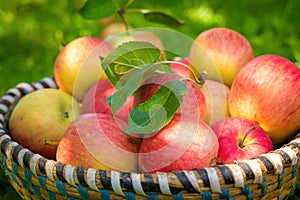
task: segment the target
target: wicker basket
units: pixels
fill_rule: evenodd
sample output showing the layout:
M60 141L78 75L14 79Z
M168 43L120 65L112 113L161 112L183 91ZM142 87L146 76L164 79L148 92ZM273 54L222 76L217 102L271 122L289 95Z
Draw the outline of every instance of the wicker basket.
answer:
M283 199L293 192L295 185L299 180L299 176L300 136L295 137L292 141L280 148L267 154L262 155L255 159L242 161L235 164L214 166L214 167L184 171L177 171L165 173L142 174L136 173L126 173L115 171L107 171L94 169L77 167L49 160L24 148L16 142L12 141L7 130L10 113L20 98L33 91L44 88L57 88L53 77L47 77L37 82L31 83L20 83L16 87L9 90L0 100L0 132L1 160L2 168L6 173L12 186L16 189L21 196L27 199L147 199L228 199L232 198L241 199Z

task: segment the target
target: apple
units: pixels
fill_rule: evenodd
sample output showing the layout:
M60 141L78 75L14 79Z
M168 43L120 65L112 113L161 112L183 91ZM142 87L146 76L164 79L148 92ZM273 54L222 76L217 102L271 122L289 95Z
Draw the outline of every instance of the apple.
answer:
M92 86L86 93L83 99L81 109L81 114L92 113L96 112L97 113L104 113L110 115L112 115L112 110L108 103L107 104L106 99L110 96L116 91L115 87L111 84L107 77L98 82L93 85ZM125 103L115 114L115 116L125 121L128 121L128 116L131 111L133 107L134 97L130 96Z
M186 79L187 80L183 80L188 90L187 94L183 94L183 100L181 104L176 113L181 115L183 112L188 113L196 113L196 117L200 119L204 119L207 107L205 97L201 91L199 85L194 82L190 80ZM152 97L159 89L163 85L170 81L178 79L182 79L183 77L176 73L172 74L173 73L161 73L163 74L158 74L151 77L139 88L134 96L134 106L143 103Z
M87 113L79 116L73 121L65 132L58 146L56 158L58 162L79 166L86 168L92 168L106 170L118 170L124 172L137 172L138 168L137 160L138 158L138 153L140 145L140 139L129 135L123 134L127 123L117 118L113 118L109 115L101 113Z
M189 58L185 58L177 57L173 59L175 60L173 61L179 62L177 63L171 63L170 66L173 71L184 77L189 78L194 78L191 69L192 71L192 66L191 68L190 63L188 59Z
M161 59L166 59L165 51L164 46L160 38L155 34L150 31L145 30L133 29L129 29L129 30L125 32L121 32L117 34L110 35L107 37L106 37L105 41L112 45L115 49L116 48L120 45L126 42L133 41L139 41L148 42L160 49L161 55Z
M270 138L266 132L261 128L257 122L248 119L243 117L227 117L215 123L211 127L216 134L218 138L219 144L219 149L217 159L217 164L229 164L238 161L251 159L257 157L262 154L270 152L274 149L273 144Z
M269 54L259 56L248 62L238 73L234 81L230 91L228 103L230 114L233 116L242 116L257 122L270 136L274 144L278 144L287 140L300 129L300 70L294 63L283 57L276 55Z
M35 91L26 95L18 102L11 115L9 122L9 131L13 140L17 142L21 145L35 153L37 153L49 159L54 159L56 152L58 142L71 122L79 115L80 109L79 103L70 95L60 90L47 88Z
M242 68L245 63L254 58L254 53L252 48L248 40L244 36L237 32L233 30L226 28L220 27L209 29L201 33L197 36L190 49L190 53L189 58L191 63L194 68L195 73L198 73L198 76L204 69L207 73L207 78L221 82L222 82L229 87L231 87L233 81L238 71Z
M109 26L109 25L114 23L115 17L115 15L112 15L108 17L102 18L96 21L101 27L105 26Z
M113 49L112 46L105 42L101 39L96 37L92 37L84 36L76 39L67 44L59 53L55 61L54 68L54 76L58 86L61 90L70 94L74 97L79 101L82 101L84 95L88 89L93 84L102 78L106 77L104 71L102 70L101 63L99 56L105 57L109 52Z
M169 124L164 127L156 134L150 137L143 138L139 153L139 164L141 172L168 172L174 170L191 170L197 168L203 168L215 164L219 146L218 139L212 129L205 123L202 120L193 118L185 118L188 116L175 115Z
M206 99L207 107L205 116L204 121L209 125L211 125L229 116L228 101L229 94L230 90L231 89L224 84L220 82L212 80L205 80L204 84L201 88L201 90Z
M105 39L104 40L110 36L113 35L120 33L125 32L127 31L126 26L124 23L120 22L116 22L112 23L106 26L103 30L101 34L101 38ZM129 25L128 30L133 28L131 28Z

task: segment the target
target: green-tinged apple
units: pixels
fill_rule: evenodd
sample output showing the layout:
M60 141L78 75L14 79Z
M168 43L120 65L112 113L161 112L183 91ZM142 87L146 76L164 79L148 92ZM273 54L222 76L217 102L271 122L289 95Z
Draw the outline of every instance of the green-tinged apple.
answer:
M116 48L120 45L126 42L133 41L139 41L148 42L160 49L161 55L161 59L166 59L166 55L164 46L160 38L155 34L149 31L136 29L129 29L128 31L119 33L118 34L110 35L107 37L106 37L105 41L112 45L115 49Z
M123 133L127 124L126 122L117 118L113 118L109 115L101 113L87 113L79 116L73 121L65 132L58 146L56 158L58 162L69 164L76 166L106 170L117 170L125 172L137 172L138 168L138 163L137 163L139 147L141 142L139 138L124 134Z
M124 23L120 22L116 22L112 23L106 26L103 30L101 34L101 38L105 39L104 40L110 36L113 35L120 33L125 32L127 31L126 26ZM132 29L129 25L128 30Z
M79 101L82 101L84 95L88 89L93 84L102 78L106 76L101 66L100 56L104 57L113 49L112 46L105 42L101 39L96 37L90 37L86 36L84 37L80 37L72 41L65 46L59 53L55 61L54 70L54 76L58 86L61 90L66 92L70 94L74 97Z
M270 55L262 55L255 58L248 62L238 73L234 81L230 91L228 104L230 113L233 116L242 116L257 122L270 136L274 144L278 144L287 140L295 134L300 127L300 70L294 63L283 57L269 54Z
M111 24L116 23L114 22L115 20L115 15L111 15L111 16L103 18L100 19L96 21L101 27L105 26L109 26Z
M115 93L116 90L114 86L109 82L108 78L104 78L98 82L93 85L92 86L86 93L83 99L81 109L81 114L92 113L104 113L110 115L112 115L112 110L110 106L106 101L106 99L110 96ZM125 121L128 121L128 116L132 109L133 108L134 96L130 96L124 104L115 114L115 116Z
M231 87L233 81L238 71L242 68L245 63L254 58L254 53L252 48L248 40L244 36L237 32L233 30L226 28L220 27L209 29L199 34L192 45L190 49L190 53L189 58L195 72L199 74L203 71L207 72L208 77L206 78L222 82L229 87Z
M226 85L220 82L212 80L205 80L205 82L201 89L201 90L204 95L206 100L207 106L206 112L204 120L208 125L211 125L229 116L228 101L229 94L230 90Z
M187 118L181 115L175 115L171 122L164 127L156 134L147 138L143 138L139 154L139 164L141 172L166 172L176 170L190 170L198 168L208 167L215 164L219 146L218 139L213 131L206 123L199 119L198 120Z
M16 106L13 111L9 121L9 131L12 139L33 152L33 153L37 153L49 159L55 159L55 156L58 143L69 125L80 113L80 104L69 94L57 89L49 89L38 90L28 94L21 99Z
M201 91L200 86L196 83L188 79L182 81L186 84L188 90L187 94L183 94L183 101L180 106L176 112L176 114L189 113L196 113L198 119L204 119L207 107L205 97ZM150 78L139 88L134 96L134 106L143 103L149 99L158 91L160 87L168 82L173 80L182 79L183 77L176 73L172 74L173 73L164 73L162 74L155 75Z
M174 60L175 62L179 62L177 63L171 63L170 66L173 71L184 77L189 78L194 78L194 77L191 70L192 70L192 66L191 68L190 63L188 59L189 58L184 58L176 57Z
M236 161L246 160L251 159L257 157L262 154L270 152L274 149L273 144L270 138L266 132L261 128L257 122L248 119L243 117L228 117L217 122L211 126L218 138L219 144L219 148L217 160L217 164L232 164Z

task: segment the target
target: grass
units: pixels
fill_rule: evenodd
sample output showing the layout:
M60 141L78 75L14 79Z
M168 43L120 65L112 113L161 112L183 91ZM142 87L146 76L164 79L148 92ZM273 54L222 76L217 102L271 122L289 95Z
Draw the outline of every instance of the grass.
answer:
M69 42L78 37L87 35L99 37L104 26L99 21L87 20L82 19L76 12L83 4L85 0L75 0L71 1L63 0L20 0L18 1L1 1L0 7L0 93L4 94L9 88L13 87L20 82L30 82L39 80L43 77L52 75L54 62L57 55L62 47L62 43ZM166 1L154 0L148 1L136 0L132 5L136 7L163 9L168 12L175 14L178 18L183 19L187 24L174 30L179 31L192 38L194 38L202 31L209 28L219 26L223 26L234 29L242 34L248 39L252 46L256 56L269 53L283 56L295 62L300 60L300 42L299 17L300 1L292 0L283 1L277 0L254 1L250 0L237 1L233 0L222 1L214 0L210 1L208 0L196 1L192 0L178 1ZM8 182L2 170L0 172L0 199L16 199L18 196ZM128 13L127 19L132 27L160 27L169 28L164 25L144 21L140 15Z

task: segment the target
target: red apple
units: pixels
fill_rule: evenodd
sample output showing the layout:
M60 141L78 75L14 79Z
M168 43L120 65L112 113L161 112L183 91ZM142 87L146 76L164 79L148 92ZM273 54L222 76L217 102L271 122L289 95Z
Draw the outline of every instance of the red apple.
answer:
M234 161L246 160L257 157L262 154L267 153L273 150L273 145L271 140L267 133L261 128L257 122L241 117L227 117L211 126L211 127L216 134L218 138L219 144L219 148L217 160L217 164L228 164L236 162Z
M229 116L229 111L227 101L228 103L228 98L230 90L226 85L217 81L211 80L206 80L203 86L202 86L201 90L204 95L206 100L207 106L206 112L204 120L208 125L211 125Z
M186 65L192 69L190 65L190 62L188 61L188 58L181 58L179 57L174 59L174 61L179 62L179 63L171 63L170 66L173 71L184 77L186 77L186 78L194 78L193 75L190 69L185 66L184 65ZM181 65L180 63L182 63ZM184 64L183 66L182 64Z
M300 129L300 69L295 64L283 57L276 55L262 55L248 62L240 71L237 75L233 83L229 96L229 100L228 104L230 113L233 116L242 116L257 122L269 135L274 143L277 144L286 141Z
M208 76L206 77L209 79L216 80L225 84L230 87L238 71L242 68L245 63L254 58L254 53L252 48L249 42L244 36L237 32L233 30L226 28L217 27L205 31L199 34L191 47L190 52L189 58L191 63L194 68L195 72L199 75L202 71L206 71Z
M88 89L93 84L105 76L105 74L101 66L101 62L99 56L105 57L109 52L113 49L112 46L105 42L101 39L96 37L81 37L72 41L65 46L59 53L55 61L54 70L54 76L57 84L61 90L66 92L70 94L75 97L78 101L82 101L84 95Z
M117 118L113 119L110 115L99 113L90 113L88 114L80 115L70 125L63 136L58 146L56 158L58 162L89 168L108 170L117 170L125 172L137 172L138 165L137 164L138 152L140 144L140 139L122 133L124 132L126 126L125 122Z
M116 91L115 87L111 84L107 77L98 82L93 85L92 86L86 93L82 101L81 114L92 113L104 113L110 115L112 115L112 110L108 103L107 104L106 99L110 96ZM128 116L131 111L133 107L134 97L130 96L123 106L115 113L115 116L125 121L129 120L128 119Z
M210 127L200 119L192 118L185 118L188 116L175 115L171 122L163 128L156 134L153 136L143 139L140 149L139 156L139 164L141 172L166 172L174 170L189 170L197 168L209 167L210 165L215 164L219 146L217 137Z
M205 119L204 118L206 111L206 101L204 96L200 89L200 88L197 84L190 80L183 80L186 85L188 90L187 94L183 94L183 101L178 109L176 113L178 114L182 114L183 112L188 113L196 113L197 118L201 119ZM150 78L139 88L134 97L134 106L135 106L146 101L152 97L159 89L162 85L166 84L167 82L182 78L183 77L178 74L174 73L174 74L165 73L163 74L159 74L154 76Z

